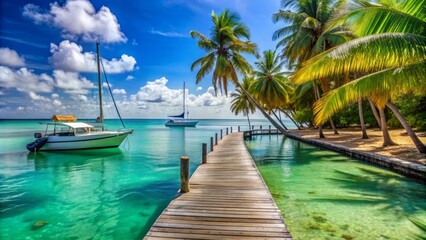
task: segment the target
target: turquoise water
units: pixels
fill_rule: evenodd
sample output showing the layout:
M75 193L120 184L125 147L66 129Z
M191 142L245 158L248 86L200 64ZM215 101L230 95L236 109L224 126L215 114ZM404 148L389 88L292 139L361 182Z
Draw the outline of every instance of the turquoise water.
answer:
M192 173L201 161L201 142L209 143L212 135L229 126L246 125L245 120L201 120L196 128L170 128L164 127L165 120L125 120L126 127L135 129L134 134L130 135L120 148L114 149L29 153L24 146L33 140L33 133L43 131L43 126L36 120L0 120L0 239L139 239L145 235L154 221L175 195L179 188L179 156L189 155ZM118 121L111 120L106 122L111 129L120 127ZM264 121L254 121L255 125L268 124ZM38 228L32 225L37 224L43 226Z
M426 239L426 232L417 227L411 220L419 220L426 224L426 186L395 173L345 157L334 152L324 150L289 139L275 136L258 136L254 140L245 142L285 219L294 239L396 239Z

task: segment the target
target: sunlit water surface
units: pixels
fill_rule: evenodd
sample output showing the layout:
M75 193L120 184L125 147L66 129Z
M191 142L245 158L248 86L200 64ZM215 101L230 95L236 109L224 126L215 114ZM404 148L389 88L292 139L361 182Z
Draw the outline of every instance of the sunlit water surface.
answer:
M426 224L426 186L389 171L351 159L331 151L324 150L280 136L257 136L254 140L245 142L285 219L285 220L295 240L316 239L360 239L364 240L375 239L426 239L426 232L417 227L412 221L419 220Z

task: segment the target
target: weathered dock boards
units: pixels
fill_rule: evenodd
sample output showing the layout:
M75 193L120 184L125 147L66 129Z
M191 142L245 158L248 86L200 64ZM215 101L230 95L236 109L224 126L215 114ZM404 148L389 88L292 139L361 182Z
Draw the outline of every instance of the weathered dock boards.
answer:
M199 166L190 180L190 192L184 194L173 200L156 221L144 239L292 239L290 234L286 227L280 212L274 202L244 144L242 133L235 133L227 136L215 146L214 151L209 153L207 163Z

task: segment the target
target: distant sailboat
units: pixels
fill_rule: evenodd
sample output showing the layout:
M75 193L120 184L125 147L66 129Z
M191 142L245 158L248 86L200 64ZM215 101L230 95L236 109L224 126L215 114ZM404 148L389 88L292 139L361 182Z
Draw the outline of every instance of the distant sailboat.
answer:
M28 150L32 152L37 151L70 150L118 147L123 141L133 130L106 131L103 126L104 118L102 104L102 90L100 69L99 45L97 42L97 58L98 78L99 104L100 116L97 118L95 123L76 122L77 118L71 115L54 115L51 119L53 122L46 123L47 125L44 135L40 133L34 133L35 140L26 146ZM121 117L117 108L117 112L119 115L121 121ZM50 132L49 127L53 127ZM125 127L123 122L122 121L123 127Z
M184 81L183 90L183 113L179 115L172 116L168 116L169 118L167 122L166 121L165 126L172 127L195 127L198 123L200 121L196 120L193 120L185 118L185 112L188 117L190 111L186 112L185 95L185 83Z

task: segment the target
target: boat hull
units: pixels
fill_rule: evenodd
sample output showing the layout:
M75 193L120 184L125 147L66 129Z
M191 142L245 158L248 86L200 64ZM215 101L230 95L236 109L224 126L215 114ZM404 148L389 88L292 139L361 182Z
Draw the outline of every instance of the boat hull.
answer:
M123 141L127 136L130 132L107 132L100 134L91 134L72 136L49 136L47 142L44 146L39 149L39 151L46 151L69 150L89 149L104 148L111 148L118 147Z
M165 126L170 127L195 127L198 123L200 121L196 120L175 120L173 121L167 121L165 124Z

